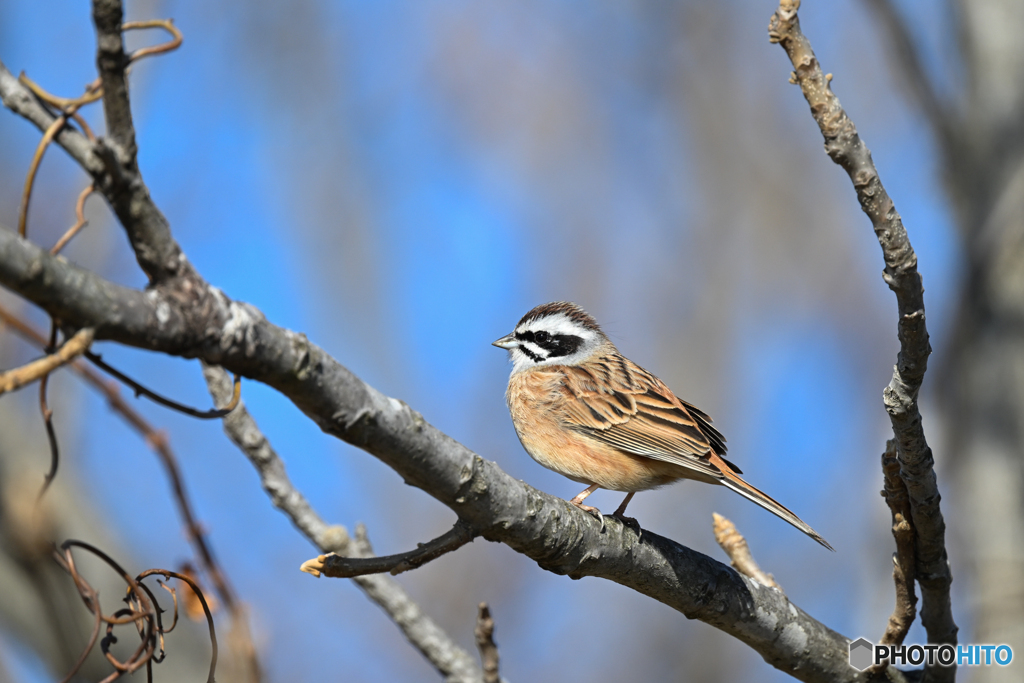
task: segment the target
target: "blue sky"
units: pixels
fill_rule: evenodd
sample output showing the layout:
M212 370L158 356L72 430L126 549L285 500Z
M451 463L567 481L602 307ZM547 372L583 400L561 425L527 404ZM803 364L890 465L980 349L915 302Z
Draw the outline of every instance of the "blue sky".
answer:
M234 298L251 302L277 323L306 333L370 383L414 406L436 425L539 488L569 498L575 486L535 465L520 450L503 409L506 361L488 342L507 332L522 313L546 299L573 298L608 315L610 333L623 350L665 377L688 378L716 407L738 461L755 482L808 518L841 552L831 559L763 511L687 482L635 502L657 530L714 555L705 523L658 516L682 497L708 519L713 505L758 539L761 561L784 582L804 592L796 602L848 636L880 633L890 601L886 567L866 569L849 555L886 541L876 470L887 427L879 396L895 361L895 302L882 282L878 246L841 171L820 154L820 141L779 49L763 37L772 3L736 2L728 38L746 47L730 59L757 61L759 69L739 68L734 88L751 122L781 110L794 155L802 153L821 184L793 190L810 207L833 196L839 207L824 221L809 207L806 230L845 229L850 282L804 281L798 262L764 279L759 248L738 246L724 263L705 258L699 244L720 234L692 226L722 213L698 194L702 179L715 176L698 159L710 134L696 108L681 108L662 89L675 78L670 64L651 58L651 44L676 55L673 30L629 8L562 2L502 13L457 2L306 2L249 12L245 4L166 2L129 4L129 19L172 16L186 36L181 50L137 65L132 86L142 170L183 248L205 277ZM221 558L248 558L230 574L266 642L265 664L273 680L344 666L355 680L433 680L433 673L405 650L393 627L349 584L311 580L295 570L313 551L269 505L250 468L213 423L201 423L143 403L140 408L171 435L199 513ZM932 344L941 354L957 281L955 238L934 172L931 142L902 103L897 79L876 80L853 73L868 24L859 2L806 5L802 24L866 140L910 231L925 278ZM367 521L380 553L397 551L446 529L451 515L367 456L324 436L275 392L247 381L243 396L303 491L330 522ZM560 636L584 649L590 680L610 680L600 649L579 641L566 614L605 619L595 600L681 625L628 591L547 575L507 550L476 544L455 575L473 577L466 603L497 600L499 641L512 679L566 671ZM94 396L82 395L83 418L63 428L71 462L65 471L102 495L102 507L143 565L167 566L190 555L169 498L152 500L153 515L138 516L134 479L163 480L151 453ZM93 40L86 3L49 1L5 5L0 54L10 70L24 70L54 93L72 94L93 77ZM162 392L201 406L208 402L197 363L103 345L104 356ZM713 384L701 378L706 359L667 351L657 331L729 305L734 315L714 314L723 370ZM122 283L144 284L119 231L95 209L98 252L68 250ZM442 565L406 581L417 598L471 646L472 614L450 616ZM84 182L55 149L44 163L40 189L55 203ZM36 137L9 113L0 118L9 174L29 158ZM710 90L692 49L687 95L696 107ZM487 82L486 59L509 58L508 90ZM728 295L707 285L724 269L734 269L738 290ZM754 146L736 169L772 168ZM760 658L733 642L742 665L764 674ZM2 194L4 226L12 225L16 186ZM870 496L872 508L853 514L835 503ZM644 277L671 308L658 310L645 295ZM763 229L756 210L733 238ZM538 119L531 108L533 96L553 102ZM488 585L487 567L515 587ZM597 105L587 118L571 108L579 101ZM835 594L836 580L852 581L858 590ZM298 631L310 618L322 619L322 629ZM782 103L758 107L759 91ZM774 292L792 293L792 301L776 302ZM842 296L814 294L833 285ZM460 62L459 49L482 62Z

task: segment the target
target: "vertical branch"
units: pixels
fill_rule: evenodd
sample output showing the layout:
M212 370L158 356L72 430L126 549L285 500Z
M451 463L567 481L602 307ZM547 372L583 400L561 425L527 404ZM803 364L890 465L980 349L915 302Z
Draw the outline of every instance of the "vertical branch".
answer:
M128 90L127 69L129 60L124 48L122 31L123 11L121 0L94 0L92 9L97 41L97 65L103 89L103 105L109 142L114 143L120 162L131 169L136 165L137 150Z
M494 631L494 621L487 603L480 603L477 622L474 633L480 654L484 672L483 683L499 683L499 652L493 637Z
M895 607L879 644L901 644L915 619L917 598L914 585L915 565L915 532L911 522L910 505L906 487L900 475L900 466L897 455L898 447L895 439L890 439L882 456L882 466L884 477L884 488L882 492L892 516L892 531L896 544L893 573L896 597Z
M949 590L952 579L945 546L945 528L931 450L926 441L917 400L931 350L925 320L922 279L917 269L917 259L900 216L880 180L868 149L831 89L831 74L824 74L808 40L801 31L797 14L800 0L782 0L769 25L769 39L784 48L794 68L791 80L799 85L824 138L827 155L848 173L863 211L869 217L882 250L885 263L883 279L896 295L899 315L898 330L900 349L892 380L883 392L883 399L897 441L900 474L908 493L913 527L916 531L915 551L916 557L915 575L922 588L922 619L930 643L957 643L957 627L952 618ZM955 668L931 667L928 674L938 680L953 680Z

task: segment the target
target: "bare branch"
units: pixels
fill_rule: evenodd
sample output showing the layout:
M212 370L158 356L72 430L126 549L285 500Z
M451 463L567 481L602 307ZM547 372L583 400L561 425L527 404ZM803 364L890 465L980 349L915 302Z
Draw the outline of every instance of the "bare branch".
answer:
M130 61L124 50L122 34L123 8L120 0L93 0L92 11L97 41L97 66L103 89L103 101L108 141L118 154L118 161L128 169L136 166L137 149L128 92L127 68Z
M717 513L713 513L713 528L716 541L729 557L732 565L739 572L764 585L782 590L781 588L770 574L764 573L753 558L746 540L738 531L731 521Z
M896 295L899 313L898 333L901 345L897 366L882 396L899 446L900 473L909 494L913 524L917 532L915 576L921 585L923 598L922 619L930 643L957 643L957 628L952 618L949 591L952 578L945 547L945 531L931 450L924 435L917 399L931 349L926 328L922 281L917 269L917 260L900 217L879 178L869 152L830 87L831 78L823 73L809 42L800 29L797 14L799 0L782 0L770 23L769 37L784 48L795 70L794 76L824 137L826 151L849 175L863 210L870 219L882 249L885 263L883 278ZM928 670L935 680L952 680L956 669L935 666Z
M300 570L318 577L322 575L335 578L349 578L372 574L388 573L395 575L417 568L443 555L454 551L472 541L477 535L469 525L459 521L445 534L425 543L418 545L417 549L403 553L387 556L377 556L370 558L347 558L333 553L303 562Z
M881 457L884 477L884 489L882 493L891 511L893 524L892 530L897 549L894 558L893 578L895 583L896 603L880 644L902 644L905 637L916 616L916 596L914 584L915 550L915 532L911 522L911 511L906 486L899 474L898 445L894 438L887 442L886 450Z
M22 366L0 374L0 395L7 392L16 390L47 375L51 372L74 359L85 352L94 339L94 330L87 328L79 330L74 336L63 344L56 352Z
M233 392L230 400L224 408L201 411L169 399L149 389L103 361L101 356L87 351L84 356L96 366L130 387L135 391L136 396L142 395L161 405L190 416L201 419L212 419L221 418L230 413L238 404L241 395L240 384L240 377L235 374Z
M194 356L277 388L328 433L370 452L410 482L442 502L489 540L502 542L535 560L543 569L577 578L594 575L620 583L729 633L761 653L770 663L807 681L854 681L858 674L847 665L849 640L807 615L777 591L754 583L723 564L648 531L641 539L618 523L608 523L604 531L590 515L520 482L432 426L406 404L378 393L303 335L273 325L253 306L232 301L202 281L190 280L187 301L201 300L203 305L182 305L182 297L166 286L151 287L145 294L113 284L60 259L0 228L0 282L73 324L95 323L98 337L178 355ZM783 632L801 632L800 640L779 637Z
M246 456L257 470L263 487L276 507L288 516L294 525L321 551L338 553L353 558L372 558L373 553L364 528L359 525L354 539L343 526L327 525L290 481L283 463L242 402L223 422L226 434ZM451 683L477 683L483 675L469 654L455 643L433 620L428 617L397 581L389 576L377 574L357 577L353 580L369 597L381 607L403 632L412 645ZM220 367L204 364L203 369L208 387L216 405L222 405L230 398L231 384L228 374Z
M484 671L483 683L499 683L500 679L499 672L499 654L497 646L493 638L494 628L494 622L487 603L480 603L477 622L474 632Z

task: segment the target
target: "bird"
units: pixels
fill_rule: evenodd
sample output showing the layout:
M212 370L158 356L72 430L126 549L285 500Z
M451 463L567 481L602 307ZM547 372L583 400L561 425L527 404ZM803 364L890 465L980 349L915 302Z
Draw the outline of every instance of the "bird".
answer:
M665 383L621 354L589 313L575 303L560 301L537 306L524 315L512 332L491 343L508 351L512 366L506 397L514 428L524 449L537 463L588 487L568 502L600 519L604 529L604 517L597 508L584 504L584 500L599 488L628 494L612 516L632 526L640 526L624 514L635 493L685 479L724 486L773 513L832 551L833 547L797 515L740 477L742 470L726 459L726 439L705 412L677 397Z

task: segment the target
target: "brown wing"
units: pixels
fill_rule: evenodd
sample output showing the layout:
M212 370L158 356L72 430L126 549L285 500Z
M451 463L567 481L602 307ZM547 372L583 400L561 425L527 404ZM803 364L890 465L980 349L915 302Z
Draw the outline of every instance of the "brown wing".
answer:
M565 387L570 396L563 417L567 427L632 454L673 463L719 478L722 472L707 459L712 450L719 454L725 453L724 437L710 425L710 417L688 404L683 403L657 378L618 354L610 354L579 366L566 366L565 371Z

